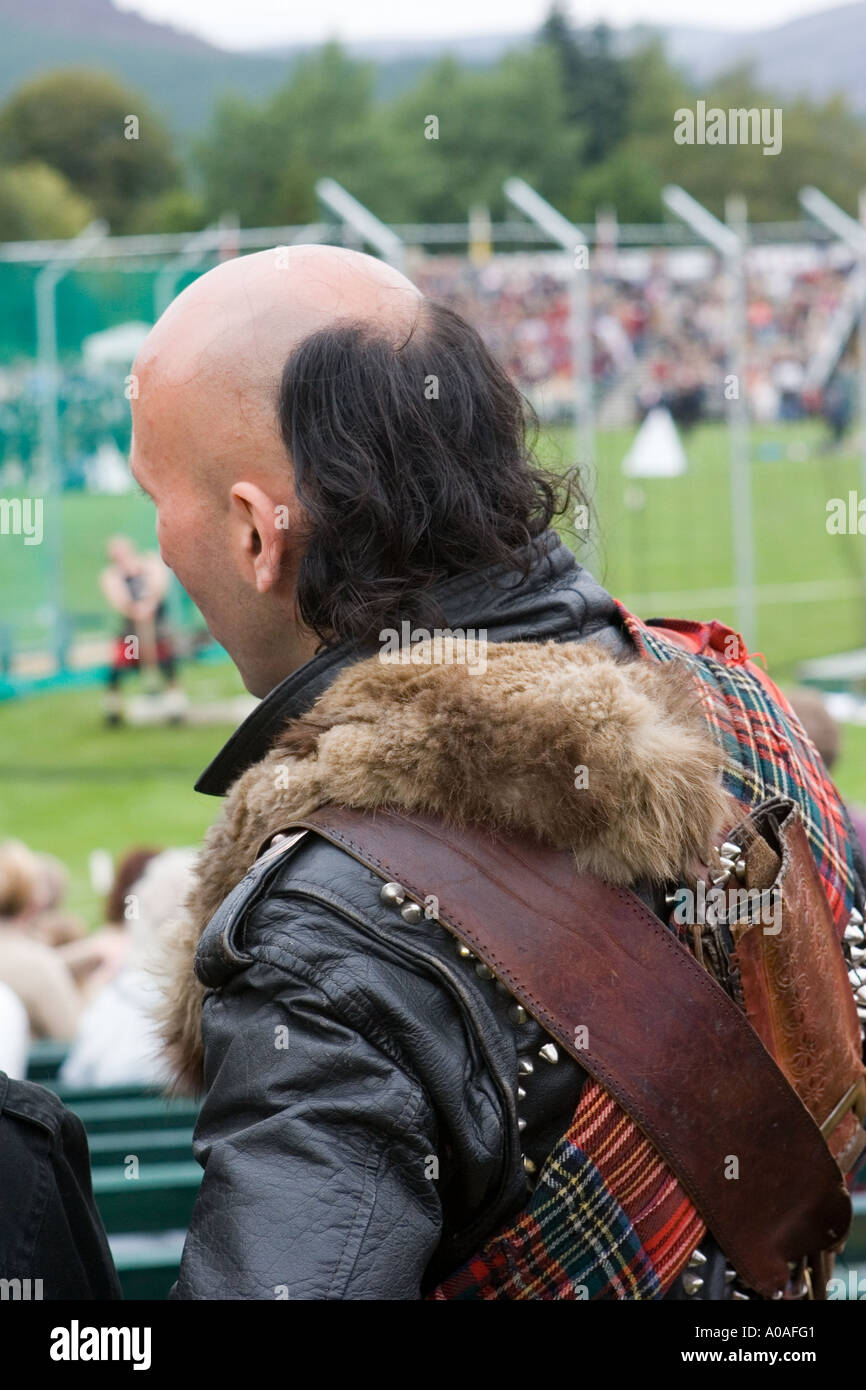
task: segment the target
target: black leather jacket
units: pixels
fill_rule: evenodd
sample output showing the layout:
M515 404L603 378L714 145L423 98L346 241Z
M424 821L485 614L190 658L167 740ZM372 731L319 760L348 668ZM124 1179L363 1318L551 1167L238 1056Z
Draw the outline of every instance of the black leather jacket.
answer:
M2 1177L2 1200L0 1204L0 1300L120 1300L122 1293L104 1229L93 1195L87 1139L82 1122L46 1086L14 1079L0 1071L0 1173Z
M518 1025L509 1014L513 1002L457 954L451 935L433 920L412 925L380 898L381 880L317 835L310 833L284 855L256 862L213 917L199 944L195 970L208 989L203 1011L206 1094L193 1146L205 1173L172 1297L190 1299L419 1300L527 1203L536 1170L570 1124L586 1075L561 1049L556 1063L539 1055L548 1038L534 1020ZM551 534L538 544L530 580L505 592L492 586L496 573L453 580L439 589L448 625L487 629L488 640L601 640L617 651L629 645L610 597ZM302 712L354 654L340 649L317 657L267 697L200 779L198 789L218 794L267 750L276 729ZM708 1239L699 1292L690 1296L679 1278L667 1297L730 1297L722 1256Z

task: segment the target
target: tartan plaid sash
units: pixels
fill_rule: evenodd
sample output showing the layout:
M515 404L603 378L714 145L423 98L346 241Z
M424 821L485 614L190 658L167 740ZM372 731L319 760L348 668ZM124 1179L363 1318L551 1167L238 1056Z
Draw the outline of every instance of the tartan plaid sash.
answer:
M571 1124L546 1160L528 1206L425 1297L433 1301L485 1299L652 1299L664 1296L705 1234L705 1225L673 1173L642 1133L602 1086L590 1078L585 1085ZM643 660L684 662L693 676L707 724L725 754L723 785L746 813L769 797L780 793L796 801L837 925L841 928L854 904L856 875L841 801L814 747L784 696L765 672L750 659L741 636L722 624L672 620L641 621L617 601L621 618Z

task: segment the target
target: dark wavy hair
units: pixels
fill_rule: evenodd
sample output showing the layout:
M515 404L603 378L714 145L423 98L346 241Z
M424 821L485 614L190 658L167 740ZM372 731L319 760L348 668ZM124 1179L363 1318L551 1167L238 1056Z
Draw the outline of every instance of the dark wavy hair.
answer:
M559 479L539 468L533 452L539 426L534 412L472 327L459 314L436 302L422 300L414 329L401 344L369 323L341 322L302 339L285 363L279 393L279 424L293 467L296 493L308 519L307 546L300 565L297 602L300 619L328 646L338 641L370 642L405 619L429 628L442 625L442 615L429 590L441 579L498 565L525 573L529 565L528 543L545 531L560 508Z

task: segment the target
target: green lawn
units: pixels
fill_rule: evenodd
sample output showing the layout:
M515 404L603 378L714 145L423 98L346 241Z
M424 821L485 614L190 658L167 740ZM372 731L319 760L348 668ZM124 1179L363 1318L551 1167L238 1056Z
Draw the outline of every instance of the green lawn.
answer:
M50 636L48 609L57 590L56 575L62 575L61 605L92 629L106 629L113 624L98 586L99 574L106 563L105 548L107 540L118 531L129 535L145 548L156 549L154 513L151 502L137 492L119 496L93 496L83 493L64 493L61 509L55 497L44 502L44 537L41 545L25 545L23 538L11 535L0 537L0 592L4 597L1 623L14 625L18 638L29 646L43 646Z
M73 874L72 905L96 921L99 907L89 886L88 859L95 847L117 853L135 844L176 845L196 843L220 807L192 790L193 781L230 732L230 727L104 729L97 689L48 693L0 705L0 836L14 835L65 860ZM826 501L858 486L858 464L853 451L833 457L819 452L820 426L798 425L753 431L753 481L758 586L763 589L757 645L780 684L791 680L800 660L863 645L866 640L862 576L864 540L826 534ZM629 486L639 509L627 505L629 485L619 469L633 432L615 430L598 438L597 524L603 540L599 579L643 616L715 616L736 626L736 610L729 601L708 605L692 595L732 586L731 537L725 430L705 425L685 439L690 471L681 478L644 480ZM136 494L116 499L67 494L62 509L64 587L67 604L81 618L108 623L96 584L107 537L119 529L153 545L153 509ZM3 537L0 546L0 591L5 595L1 623L14 624L32 640L43 630L52 581L50 528L58 518L48 513L43 547L24 547L19 537ZM845 795L866 803L866 728L848 728L837 780ZM243 692L238 676L228 664L188 666L183 679L195 699ZM575 462L570 431L560 430L544 435L540 452L546 463L564 469ZM818 586L821 597L798 601Z
M826 501L858 487L858 464L853 445L840 455L821 453L822 426L810 423L754 429L752 433L752 482L757 588L765 592L758 606L758 650L764 652L770 671L781 680L791 679L800 660L866 645L866 612L863 581L866 537L828 535ZM621 474L621 465L634 431L611 431L597 438L596 527L602 539L597 577L618 597L644 616L716 617L737 627L735 604L695 602L689 593L731 588L733 582L732 537L726 431L719 425L701 426L684 439L690 470L681 477L628 481ZM561 431L544 439L541 455L551 465L566 467L576 463L571 433ZM642 494L642 506L636 511L625 504L628 492ZM678 596L676 603L657 606L651 599ZM800 586L786 596L787 586Z
M834 780L845 799L866 806L866 727L847 725L842 728L842 745L840 759L834 770Z
M220 808L219 800L193 792L194 781L231 732L233 726L105 728L101 714L101 692L96 688L38 695L1 704L2 736L0 758L0 838L13 835L39 850L59 855L72 873L70 906L96 922L99 905L89 885L89 855L98 847L116 854L136 845L169 846L196 845ZM186 667L183 684L194 699L204 700L245 693L235 669L228 663Z

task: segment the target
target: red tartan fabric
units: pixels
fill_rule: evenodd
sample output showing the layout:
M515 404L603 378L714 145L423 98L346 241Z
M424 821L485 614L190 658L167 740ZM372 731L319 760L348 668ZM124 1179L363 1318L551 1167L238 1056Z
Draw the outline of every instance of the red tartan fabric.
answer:
M675 1282L707 1228L675 1176L635 1124L598 1082L587 1082L570 1127L547 1160L527 1208L427 1296L431 1300L658 1298ZM749 655L741 636L717 621L705 623L674 619L645 624L618 602L622 620L642 658L656 661L675 660L682 650L697 681L709 728L726 753L725 786L747 811L772 794L783 793L797 799L815 858L841 933L854 900L853 861L839 798L814 748L779 688Z
M578 1122L576 1141L592 1159L606 1184L629 1215L642 1246L655 1269L661 1290L667 1289L679 1274L705 1233L705 1225L677 1181L646 1138L601 1085L591 1080L584 1089L577 1113ZM621 1296L630 1297L625 1289Z
M584 1088L572 1124L546 1162L527 1211L486 1243L475 1255L427 1296L429 1300L524 1300L590 1301L602 1298L636 1300L658 1298L672 1285L705 1233L705 1225L670 1170L637 1127L599 1084L591 1080Z
M750 658L741 636L718 622L704 624L668 619L644 623L618 602L621 618L644 659L671 660L680 648L698 686L708 727L725 754L724 786L746 812L771 795L789 796L797 805L841 937L854 903L856 877L850 832L842 803L817 751L787 700L769 676Z

